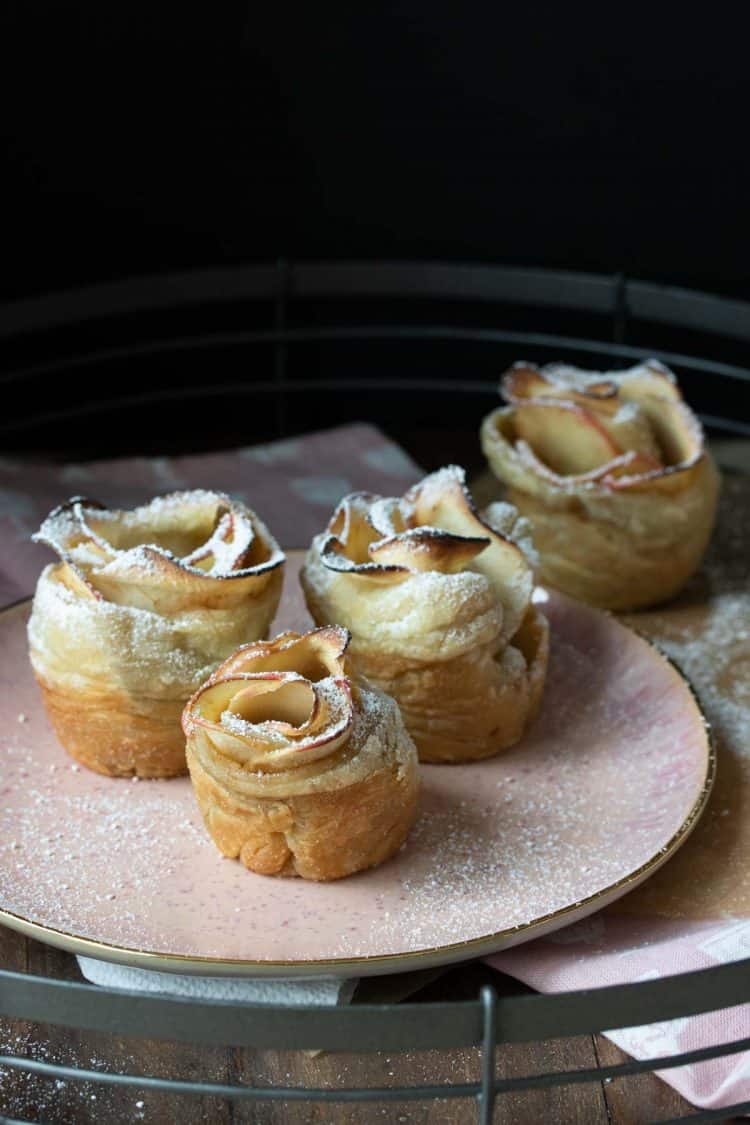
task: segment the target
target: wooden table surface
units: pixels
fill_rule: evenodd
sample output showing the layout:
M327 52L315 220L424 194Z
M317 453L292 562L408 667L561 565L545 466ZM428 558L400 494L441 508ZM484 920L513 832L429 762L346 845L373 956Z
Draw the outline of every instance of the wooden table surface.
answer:
M331 1087L409 1085L474 1081L479 1080L480 1049L366 1054L283 1052L182 1045L24 1024L19 1021L0 1021L0 1051L83 1067L203 1081ZM52 1080L7 1070L0 1072L0 1115L58 1125L145 1122L161 1125L218 1123L362 1125L385 1121L414 1125L468 1125L477 1119L476 1106L470 1101L399 1102L382 1105L258 1103L175 1096ZM652 1074L624 1079L506 1095L498 1100L494 1121L521 1125L545 1123L578 1123L582 1125L635 1125L689 1115L691 1108L678 1094ZM509 1077L545 1071L597 1067L625 1061L628 1057L602 1036L586 1036L537 1044L501 1046L497 1050L497 1077ZM0 967L66 979L82 980L74 957L0 927ZM501 994L523 990L519 984L479 963L458 967L421 986L410 998L437 1001L475 998L482 983L492 983ZM387 999L386 983L397 997L405 984L395 977L364 982L360 999Z
M310 1053L195 1047L0 1021L0 1051L85 1067L216 1082L327 1087L465 1082L479 1079L479 1049L378 1054ZM259 1103L180 1097L44 1079L14 1071L0 1071L0 1115L56 1125L144 1122L187 1125L198 1123L251 1122L256 1124L320 1122L329 1125L363 1125L383 1121L417 1125L462 1125L476 1120L476 1106L468 1101L403 1102L378 1105ZM522 1125L542 1122L587 1125L635 1125L690 1115L694 1110L684 1099L653 1074L509 1095L499 1098L494 1121ZM475 998L482 983L491 982L501 995L524 990L517 982L475 962L443 973L372 979L362 983L354 1001L399 999L408 993L414 1001ZM497 1076L507 1077L546 1071L606 1066L627 1060L625 1055L602 1035L534 1044L505 1046L497 1048ZM66 979L81 979L74 957L0 927L0 967Z

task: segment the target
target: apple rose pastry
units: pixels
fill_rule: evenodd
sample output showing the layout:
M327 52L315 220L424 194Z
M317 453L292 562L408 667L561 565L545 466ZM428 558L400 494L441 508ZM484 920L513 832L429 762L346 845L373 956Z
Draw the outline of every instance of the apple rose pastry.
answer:
M352 631L351 662L352 672L396 698L423 761L460 762L487 757L516 743L540 707L548 650L547 621L532 602L534 579L526 527L510 504L496 504L482 519L474 508L461 468L452 465L429 476L399 499L356 493L343 498L325 532L315 537L300 576L309 610L317 624L337 622Z
M203 491L171 493L133 511L111 511L95 502L76 498L53 511L33 538L54 548L61 561L46 567L38 581L28 631L32 666L42 690L47 713L63 746L82 764L102 774L165 778L187 771L180 718L185 702L221 661L240 644L266 635L280 598L284 555L265 526L250 509L222 494Z
M541 580L595 606L616 610L637 609L674 596L698 567L714 525L720 476L707 449L699 421L683 401L673 373L656 360L619 372L586 372L559 364L540 368L519 362L505 374L500 388L509 405L486 416L481 428L482 447L494 473L506 484L508 499L528 518L541 562Z
M332 626L301 635L290 631L269 642L245 646L223 663L186 706L183 717L189 769L196 797L210 835L223 855L239 859L247 868L262 874L333 880L381 863L399 850L417 814L418 770L416 751L395 703L382 693L357 687L348 679L343 658L350 638L346 630Z

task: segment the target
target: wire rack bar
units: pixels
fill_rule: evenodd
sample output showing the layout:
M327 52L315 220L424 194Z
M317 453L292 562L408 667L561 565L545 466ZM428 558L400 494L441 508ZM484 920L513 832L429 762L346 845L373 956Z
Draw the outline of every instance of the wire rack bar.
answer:
M622 274L606 275L470 263L349 261L297 263L285 262L136 277L8 303L0 309L0 338L145 310L256 299L274 300L281 289L293 297L322 298L425 298L527 304L599 313L617 320L623 313L659 323L686 327L743 340L750 340L750 304L712 294L624 278Z
M0 971L0 1015L113 1033L163 1038L175 1041L272 1048L351 1050L367 1051L456 1047L483 1043L485 1011L481 1001L420 1004L343 1006L330 1009L235 1004L227 1001L203 1002L183 997L169 997L122 990L103 990L99 986ZM750 1000L750 959L660 979L568 993L503 996L496 1005L496 1033L500 1042L520 1042L601 1032L605 1028L625 1028L733 1007Z
M486 986L481 989L480 998L483 1011L483 1030L481 1076L481 1087L477 1096L479 1111L479 1125L492 1125L497 1088L495 1072L496 1062L497 1016L497 994L493 988Z
M4 370L0 378L2 384L76 367L94 366L113 360L242 344L286 345L296 343L378 340L392 341L407 340L467 342L492 345L500 343L611 356L628 361L641 362L656 351L663 361L673 366L750 382L749 368L657 348L638 347L558 334L464 327L451 325L387 325L329 326L310 328L208 332L135 342L60 356L53 360ZM465 387L464 379L457 377L456 387Z
M482 1008L485 1015L481 1078L480 1082L405 1086L353 1088L318 1088L246 1086L168 1079L150 1075L124 1074L74 1067L11 1055L0 1055L0 1066L52 1078L181 1094L232 1099L348 1102L369 1101L425 1100L431 1098L476 1098L480 1112L480 1125L490 1124L496 1096L564 1085L579 1085L626 1077L655 1070L667 1070L741 1052L750 1049L750 1038L673 1055L655 1057L604 1067L562 1071L503 1079L495 1078L495 1006L498 999L493 989L487 985L482 991Z
M454 328L418 328L399 326L367 327L353 329L326 329L223 333L155 341L89 352L26 368L5 371L0 377L0 385L76 367L85 367L112 360L178 351L191 351L235 343L275 345L285 357L288 344L320 341L357 340L440 339L492 344L503 342L556 349L557 353L568 350L600 354L607 351L627 360L640 361L648 356L648 350L613 345L607 346L595 341L542 334ZM383 378L359 378L349 381L322 378L288 379L285 365L275 360L274 379L156 389L99 400L88 399L76 406L45 411L21 418L4 417L0 422L0 433L22 432L36 426L125 409L174 401L260 394L275 394L280 402L282 395L342 389L363 394L382 389L386 384L399 391L434 391L451 394L472 392L497 395L497 384L492 380ZM750 383L750 369L728 364L660 351L660 357L673 366ZM750 434L750 425L713 416L705 416L707 423L744 435Z

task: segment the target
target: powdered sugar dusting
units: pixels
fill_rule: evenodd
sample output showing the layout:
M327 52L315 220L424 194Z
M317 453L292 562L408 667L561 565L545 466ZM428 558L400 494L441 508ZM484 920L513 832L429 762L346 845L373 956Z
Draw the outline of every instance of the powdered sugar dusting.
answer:
M710 712L713 723L729 736L735 751L750 761L750 592L719 594L713 602L699 637L674 637L662 639L662 646L675 659L699 690L702 700ZM713 658L706 659L709 651Z
M322 731L314 722L311 734L293 738L280 732L270 721L250 722L230 709L223 710L220 719L222 728L242 739L250 739L268 746L269 751L287 748L294 751L295 759L311 748L319 745L323 733L330 740L331 736L343 730L349 721L352 704L350 694L334 676L328 676L311 685L313 692L327 708L327 722ZM331 750L335 749L339 742L329 742ZM288 675L281 682L288 682ZM304 682L303 677L294 677Z
M713 725L735 753L750 763L750 580L748 576L748 529L750 517L750 488L746 477L725 479L716 530L701 572L693 579L678 601L664 611L631 615L626 619L657 638L660 644L677 662L699 692Z
M127 1118L121 1116L127 1111L119 1090L95 1082L63 1079L44 1079L34 1073L0 1067L1 1108L3 1112L22 1120L35 1121L80 1122L117 1121L138 1122L146 1119L145 1102L138 1095L143 1092L134 1088ZM137 1071L138 1064L126 1047L127 1040L120 1041L102 1057L69 1034L52 1032L52 1041L41 1040L35 1027L26 1025L22 1032L0 1022L0 1053L58 1065L111 1073L113 1069L124 1073Z
M144 909L153 909L155 888L164 880L172 882L178 894L192 883L183 858L187 851L209 847L198 814L185 799L184 783L174 787L144 784L139 787L92 777L83 769L66 777L48 773L32 785L29 779L35 774L33 754L21 747L7 747L7 781L12 792L14 779L25 784L25 800L13 819L13 840L0 842L0 899L7 908L31 918L45 916L45 924L67 932L90 932L103 912L109 915L110 940L127 945L138 945ZM164 839L164 825L171 824L182 844L183 860L177 864ZM154 934L160 942L168 941L168 929ZM16 902L20 883L25 886L20 902Z
M109 577L158 574L160 559L178 566L188 573L209 577L244 576L279 564L283 556L268 530L251 509L223 493L203 490L192 490L157 496L148 503L132 510L108 510L77 497L51 513L34 538L46 543L75 562L95 587L98 574ZM252 566L247 561L256 539L261 546L258 559Z
M539 557L533 542L531 523L525 517L521 516L515 506L505 501L494 501L488 505L482 514L483 519L489 524L491 528L520 547L532 567L537 570L539 564Z
M280 748L288 744L288 739L274 729L266 722L255 724L250 723L230 710L225 710L220 717L221 726L224 730L241 738L256 736L271 746Z
M705 771L705 734L690 696L666 663L650 648L601 614L566 607L552 596L548 605L554 640L543 714L522 744L498 758L466 767L424 767L420 817L402 852L381 868L326 885L254 876L236 862L221 859L202 826L188 779L129 783L73 769L46 724L26 661L23 614L17 610L3 618L0 670L12 699L11 722L0 723L5 767L0 788L0 907L51 927L128 948L230 959L300 961L407 953L521 927L544 914L579 901L622 878L664 847L693 804ZM358 722L383 721L384 700L363 693ZM20 708L30 719L24 725L15 721Z
M676 380L674 374L658 360L652 358L647 361L627 369L602 371L581 368L561 363L546 364L541 370L546 379L553 384L585 393L592 387L610 385L617 388L637 380L656 375L668 383L675 384Z

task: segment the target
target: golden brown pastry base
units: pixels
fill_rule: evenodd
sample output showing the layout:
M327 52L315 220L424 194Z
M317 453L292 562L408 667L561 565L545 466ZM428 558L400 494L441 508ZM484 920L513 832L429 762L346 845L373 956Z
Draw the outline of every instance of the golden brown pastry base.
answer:
M484 650L443 662L413 663L379 654L350 654L352 671L364 677L397 700L406 726L418 749L420 762L463 763L490 757L516 744L538 713L542 699L548 656L548 624L545 617L532 606L512 644L523 653L527 668L509 676Z
M417 769L408 763L395 763L382 766L360 782L328 792L315 792L283 798L236 798L210 776L188 744L187 757L196 798L211 838L225 857L238 858L248 869L263 875L297 876L318 881L334 880L381 863L399 851L416 816L418 785Z
M537 459L535 463L518 446L513 406L496 410L486 417L481 428L482 447L494 474L506 487L506 497L529 522L541 564L538 573L541 581L591 605L620 612L659 604L674 596L698 568L713 530L721 478L703 440L697 421L690 414L672 435L675 461L657 471L636 472L633 477L587 479L583 476L558 476Z
M534 543L540 555L539 581L595 607L617 611L633 610L662 603L673 597L686 583L699 566L713 529L713 506L706 512L697 512L683 536L666 544L658 542L655 536L637 536L630 530L605 521L592 518L583 508L556 510L540 500L514 488L508 488L507 497L529 521L532 527ZM671 503L680 504L678 495Z
M185 741L180 724L183 702L147 701L151 711L150 715L135 711L126 695L114 693L77 692L68 687L58 690L38 677L48 718L61 744L74 759L93 771L110 776L137 776L143 778L162 778L178 776L187 772L185 757Z

